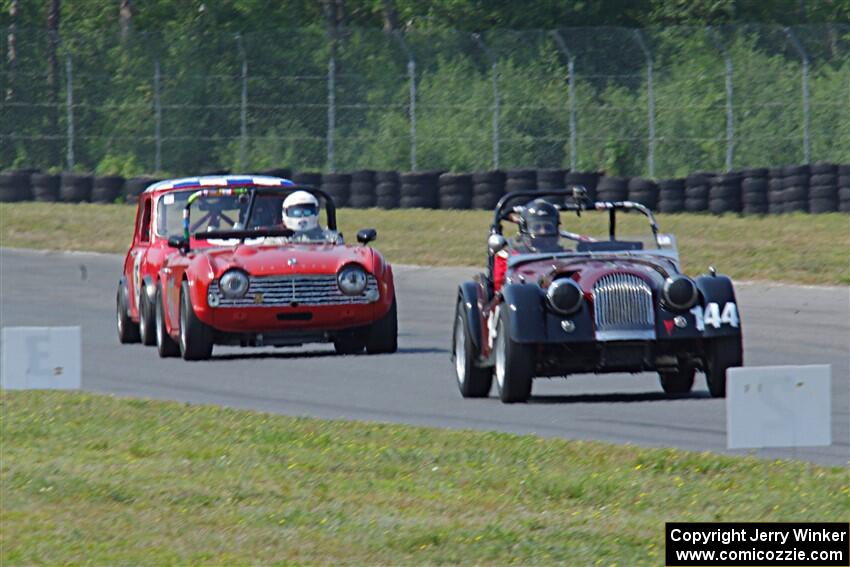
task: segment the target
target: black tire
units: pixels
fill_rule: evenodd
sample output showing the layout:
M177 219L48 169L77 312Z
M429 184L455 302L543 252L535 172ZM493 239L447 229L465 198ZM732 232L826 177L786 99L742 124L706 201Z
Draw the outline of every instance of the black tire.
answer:
M292 170L288 168L269 168L271 169L266 169L259 172L259 176L260 175L290 179L292 175Z
M740 201L729 200L725 199L719 199L711 198L708 203L708 211L714 214L720 214L732 212L740 212L742 207Z
M685 201L685 212L706 212L708 208L708 199L686 198Z
M680 395L689 393L692 389L694 383L695 373L695 368L692 366L683 366L674 371L667 371L659 372L659 381L664 392L669 395Z
M705 358L705 366L706 382L711 396L717 398L726 397L726 372L728 368L743 366L743 352L741 336L728 336L726 337L718 337L707 340Z
M158 354L162 358L176 357L180 355L179 345L171 337L166 331L164 319L164 307L162 301L162 291L158 285L155 297L155 302L156 322L155 326L156 332L156 342Z
M127 179L125 183L124 189L126 201L131 204L137 203L139 195L144 192L146 188L152 184L157 182L159 180L146 176L138 177Z
M762 204L745 204L742 209L742 213L746 215L761 215L766 214L770 211L766 202Z
M180 309L180 321L179 346L182 359L189 361L206 360L211 357L214 341L214 332L210 327L197 318L190 299L188 282L184 281L181 286Z
M376 184L387 183L396 184L400 183L398 171L388 170L386 171L376 171L374 176Z
M352 184L363 184L374 185L376 172L373 170L359 170L351 173L351 180Z
M389 311L380 319L372 324L369 328L365 347L368 354L388 354L396 352L398 342L397 303L394 295Z
M367 195L357 194L350 196L347 205L348 207L361 209L374 207L376 204L376 197L372 195Z
M333 338L334 347L337 354L348 355L359 354L365 349L367 340L365 329L359 328L358 329L342 331L338 332Z
M543 189L556 189L565 188L565 184L564 181L567 171L563 169L538 169L536 173L538 188Z
M397 199L400 194L400 186L396 183L382 182L375 185L375 194L377 198L386 197L393 197Z
M140 342L140 334L138 324L132 321L129 312L127 298L127 291L125 286L119 284L116 299L116 322L118 339L120 344L128 344Z
M838 191L838 197L840 201L850 201L850 187L840 187Z
M793 186L785 188L782 192L783 200L786 202L796 201L807 200L809 196L808 193L808 186Z
M376 199L376 206L379 208L388 210L395 209L399 208L399 196L378 196Z
M836 164L829 162L820 161L810 166L811 175L815 176L827 174L836 174L838 170L838 166Z
M31 188L34 200L41 202L53 202L58 201L59 197L60 181L60 177L57 175L34 173L31 177Z
M503 187L505 180L505 174L501 171L496 170L494 171L477 172L472 174L473 184L477 185L481 184L485 184Z
M722 185L712 185L709 192L709 199L740 200L741 196L741 187L737 185L722 184Z
M837 186L838 176L834 173L827 173L812 175L809 179L809 186Z
M83 202L87 202L91 200L93 178L89 175L81 175L69 173L63 173L61 176L61 184L60 193L62 201L76 203Z
M713 176L709 174L697 172L689 174L686 178L686 187L690 187L705 186L709 185Z
M797 175L793 176L789 176L784 178L782 184L782 188L799 187L806 187L810 184L808 176L802 175Z
M292 175L292 181L298 185L306 185L315 187L319 187L322 183L322 174L318 172L308 172L297 172Z
M496 339L494 345L496 363L494 369L499 397L503 403L525 403L530 396L536 363L535 351L532 345L514 342L510 337L510 320L506 307L500 310Z
M490 210L494 209L500 198L500 195L492 194L485 194L479 195L477 194L473 196L472 203L472 209L483 210Z
M685 211L685 203L684 199L670 199L668 200L660 200L658 203L658 211L662 213L677 213Z
M122 196L125 182L124 178L120 176L103 176L99 177L95 177L93 181L92 194L92 202L101 203L115 203L118 198Z
M14 202L23 201L31 199L30 178L30 173L18 171L14 171L0 174L0 202Z
M811 198L809 201L809 205L808 209L810 213L816 214L820 214L832 212L836 212L838 209L838 202L837 198Z
M468 195L454 194L445 195L441 194L439 198L439 209L444 210L468 210L471 206L472 197Z
M843 201L839 201L838 206L838 212L846 213L850 213L850 200L845 200Z
M139 303L138 307L139 313L139 325L141 341L145 346L152 346L157 344L156 331L156 320L155 303L152 304L145 289L142 289L139 295Z
M767 193L753 192L745 192L742 196L742 202L744 205L757 204L766 204L768 201Z
M809 189L809 199L838 199L838 188L835 186L811 186Z
M786 166L782 168L782 173L783 177L787 177L801 175L808 176L810 173L810 167L807 165L792 165L790 166Z
M741 170L740 174L745 178L765 178L768 176L769 172L768 168L746 168Z
M765 193L768 187L768 182L766 178L745 178L742 182L741 186L744 193L750 192Z
M685 199L698 199L707 200L708 198L710 186L706 185L697 185L693 186L686 186L685 191Z
M474 350L474 346L468 324L468 320L463 311L462 302L458 301L456 309L453 337L452 359L455 364L456 379L462 398L480 398L488 396L492 386L493 368L489 367L483 368L476 365L477 354Z

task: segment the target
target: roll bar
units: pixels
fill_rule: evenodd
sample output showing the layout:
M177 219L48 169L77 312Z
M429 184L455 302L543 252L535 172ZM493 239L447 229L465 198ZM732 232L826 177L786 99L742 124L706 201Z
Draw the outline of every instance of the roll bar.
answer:
M202 189L194 192L188 197L187 202L183 210L183 238L188 246L190 235L190 213L191 205L198 199L202 197L213 197L249 195L249 200L245 218L245 225L248 226L254 209L257 195L285 195L299 190L308 192L320 200L324 200L329 230L337 231L335 204L331 196L322 190L308 185L300 185L283 187L253 186ZM239 230L231 231L215 231L216 238L248 238L252 236L263 236L262 231Z
M569 189L532 190L513 191L502 196L495 207L494 220L490 230L491 234L502 234L502 221L506 219L510 213L515 212L513 207L508 208L508 205L520 199L531 199L543 197L557 197L572 198L574 202L552 203L559 211L574 211L580 216L581 212L588 210L609 211L609 236L611 240L615 240L616 230L616 210L636 210L647 216L656 243L659 229L654 216L650 209L640 203L629 201L591 201L587 198L585 188L578 186Z

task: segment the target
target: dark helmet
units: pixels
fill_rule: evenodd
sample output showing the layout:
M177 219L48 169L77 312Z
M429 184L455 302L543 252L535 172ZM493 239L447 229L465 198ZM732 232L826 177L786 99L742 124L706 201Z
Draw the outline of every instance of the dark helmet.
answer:
M521 232L534 238L539 237L557 237L559 233L560 220L558 211L556 207L550 203L542 199L537 199L528 203L524 208L520 216L519 228Z

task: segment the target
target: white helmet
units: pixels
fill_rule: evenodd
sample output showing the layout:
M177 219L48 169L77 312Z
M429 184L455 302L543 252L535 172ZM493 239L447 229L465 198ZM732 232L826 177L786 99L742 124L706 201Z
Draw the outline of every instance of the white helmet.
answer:
M304 191L296 191L286 197L282 205L282 215L283 223L285 227L295 231L308 231L318 228L319 203L315 196L308 192Z

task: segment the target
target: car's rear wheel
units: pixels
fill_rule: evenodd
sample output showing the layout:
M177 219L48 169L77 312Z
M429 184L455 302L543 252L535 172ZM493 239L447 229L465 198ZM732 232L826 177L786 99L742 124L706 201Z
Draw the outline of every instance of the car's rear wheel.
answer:
M692 389L694 383L695 371L694 367L689 365L681 366L676 370L667 370L659 372L659 378L662 388L667 395L680 395L689 393Z
M496 334L495 346L495 376L500 399L505 403L526 402L530 396L535 368L535 353L531 345L514 342L510 336L510 321L509 316L505 309L501 309Z
M158 353L161 358L171 357L175 357L180 354L179 347L167 332L164 315L164 308L161 289L158 285L155 297L155 330L156 344Z
M155 306L152 304L144 287L139 295L139 330L142 343L147 346L152 346L157 344L155 322L156 315L155 312Z
M477 355L471 335L467 318L464 313L462 303L458 302L456 312L453 336L453 355L455 366L457 383L461 394L465 398L487 397L491 389L493 372L493 368L483 368L476 366Z
M123 285L119 285L116 298L116 315L117 331L119 342L123 344L136 343L140 342L140 333L138 324L134 323L129 314L126 289Z
M707 386L712 397L726 397L726 371L730 368L743 366L743 350L740 336L729 336L709 339L706 346L705 361L705 370Z
M190 299L188 282L184 281L181 286L180 318L179 349L184 360L208 360L213 352L214 336L213 330L196 316Z
M365 347L368 354L376 354L393 353L397 351L397 337L398 333L397 316L397 306L395 296L393 296L391 306L387 314L370 326Z
M362 352L366 346L366 335L369 329L359 329L343 331L336 334L333 339L334 348L338 354L348 355L353 354L358 354Z

